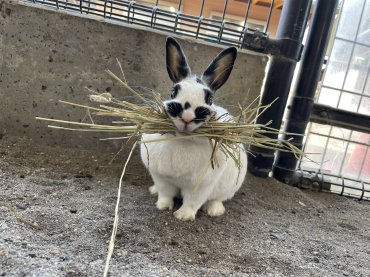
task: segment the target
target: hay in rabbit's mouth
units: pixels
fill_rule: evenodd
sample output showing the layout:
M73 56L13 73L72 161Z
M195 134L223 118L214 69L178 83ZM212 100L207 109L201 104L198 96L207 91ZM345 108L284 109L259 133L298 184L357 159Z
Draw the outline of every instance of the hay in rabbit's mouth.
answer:
M54 123L54 125L48 125L53 128L77 131L88 131L124 133L125 137L118 137L132 140L136 140L138 144L143 143L152 143L164 141L177 140L192 139L201 137L209 139L210 144L213 148L212 155L210 158L210 162L213 168L217 162L215 154L217 148L223 152L227 157L232 158L238 167L241 167L239 156L240 144L249 145L292 153L297 157L302 156L302 151L291 143L290 140L280 140L267 136L274 133L276 137L284 132L269 127L272 121L265 124L256 124L255 120L274 103L264 106L255 103L259 100L257 99L246 107L239 106L239 110L238 115L222 122L218 121L214 115L200 127L190 133L184 133L179 131L168 115L164 104L159 94L155 92L151 92L150 97L145 98L128 85L121 67L122 79L108 69L107 72L110 76L131 93L140 103L138 104L114 98L110 93L97 94L97 93L90 95L90 100L102 104L98 107L94 107L65 101L60 101L61 103L86 109L92 123L87 123L46 118L37 117L37 119ZM103 125L95 124L91 115L119 118L119 121L114 121L109 125ZM140 141L142 134L155 134L153 133L170 134L174 136L166 136L162 138L153 140Z

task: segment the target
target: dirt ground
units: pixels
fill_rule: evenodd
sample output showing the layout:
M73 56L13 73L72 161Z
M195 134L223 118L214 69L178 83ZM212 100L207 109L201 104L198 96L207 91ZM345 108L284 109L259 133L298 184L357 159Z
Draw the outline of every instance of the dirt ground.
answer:
M175 219L171 212L161 212L155 209L155 200L147 190L152 181L141 166L139 159L133 159L124 186L120 209L120 220L115 250L110 269L110 276L341 276L370 276L370 202L362 202L330 194L302 190L278 183L272 179L261 179L248 175L244 186L234 199L226 204L227 213L219 218L211 218L200 211L195 222L181 222ZM101 276L107 252L107 247L111 232L119 177L125 157L121 155L107 168L108 163L114 154L36 146L30 140L5 137L0 140L0 198L16 207L21 216L40 225L40 229L35 229L17 220L8 208L0 205L0 276Z

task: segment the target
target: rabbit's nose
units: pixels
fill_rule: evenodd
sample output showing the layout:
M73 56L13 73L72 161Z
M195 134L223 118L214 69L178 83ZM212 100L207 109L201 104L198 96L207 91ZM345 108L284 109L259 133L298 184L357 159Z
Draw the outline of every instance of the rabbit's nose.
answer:
M194 118L194 114L193 112L189 110L185 110L182 114L181 118L184 122L185 123L189 124Z
M183 124L187 124L191 123L192 120L188 121L183 119L181 120L185 123Z

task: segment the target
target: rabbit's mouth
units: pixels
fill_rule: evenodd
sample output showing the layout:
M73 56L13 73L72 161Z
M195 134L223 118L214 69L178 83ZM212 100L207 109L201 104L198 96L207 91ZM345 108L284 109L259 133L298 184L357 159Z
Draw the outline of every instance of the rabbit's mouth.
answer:
M189 132L184 132L176 131L175 135L178 136L188 136L192 134Z

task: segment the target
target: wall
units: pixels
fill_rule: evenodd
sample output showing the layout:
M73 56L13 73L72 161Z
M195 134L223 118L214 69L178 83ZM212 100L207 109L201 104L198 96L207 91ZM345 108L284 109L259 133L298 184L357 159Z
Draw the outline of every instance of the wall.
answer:
M69 120L79 120L85 116L84 111L77 108L66 107L58 103L60 99L89 105L87 87L100 92L109 91L117 98L127 97L127 92L117 86L103 71L108 68L118 73L116 58L121 61L130 84L154 89L167 96L171 83L165 70L164 47L166 34L142 28L108 22L76 14L73 15L7 0L0 3L0 134L30 137L37 143L88 148L93 147L108 148L118 142L101 142L98 138L112 135L104 134L80 133L48 129L45 123L36 121L34 116L50 117ZM235 106L237 102L248 103L258 95L262 84L267 58L242 51L238 56L233 73L225 86L218 92L216 101L230 107ZM215 55L220 51L219 47L193 41L180 39L194 72L201 73Z

